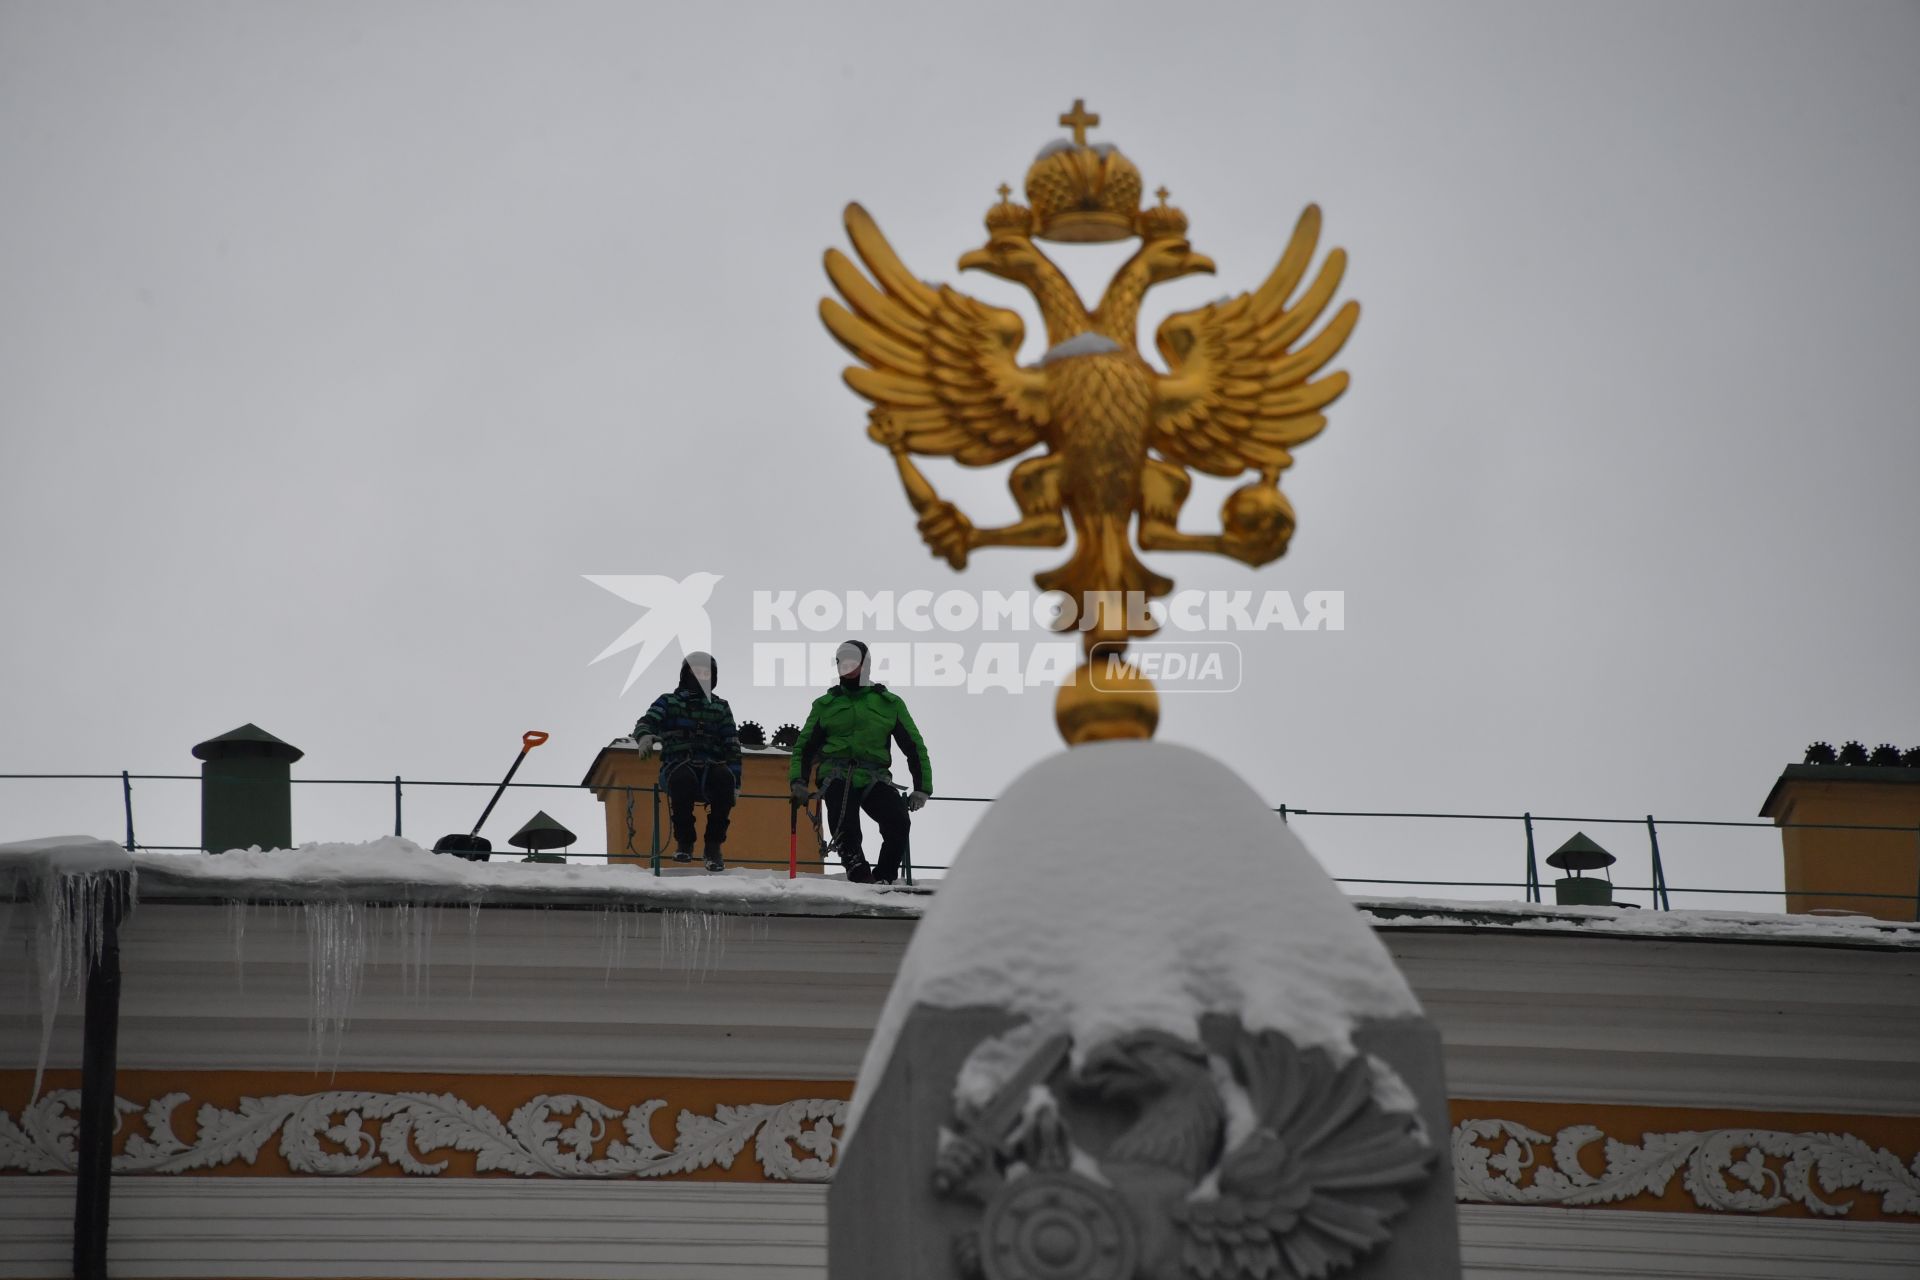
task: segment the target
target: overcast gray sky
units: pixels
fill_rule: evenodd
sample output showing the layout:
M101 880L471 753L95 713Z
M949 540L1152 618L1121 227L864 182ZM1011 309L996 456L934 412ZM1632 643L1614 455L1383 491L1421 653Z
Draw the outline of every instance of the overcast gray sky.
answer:
M553 733L521 777L572 783L672 676L665 660L623 698L626 662L587 663L636 613L580 575L714 572L721 685L743 719L799 720L807 692L748 687L752 589L1021 588L1058 553L982 551L963 577L930 560L814 310L846 200L864 201L916 273L1019 307L1014 286L955 269L1000 181L1015 183L1077 95L1154 185L1167 183L1220 276L1165 286L1145 320L1259 283L1305 202L1320 202L1364 316L1342 359L1354 386L1284 481L1301 523L1288 557L1262 571L1205 557L1153 557L1185 587L1345 591L1346 631L1260 637L1237 697L1167 699L1161 734L1232 763L1269 801L1307 807L1746 818L1811 738L1919 745L1920 248L1920 6L1905 4L994 5L64 4L0 2L0 771L195 771L190 745L250 719L305 749L307 777L497 778L529 727ZM944 793L992 795L1057 744L1049 696L909 690ZM1513 879L1521 863L1515 830L1325 819L1297 826L1337 875ZM121 829L113 785L0 782L0 839ZM1778 883L1777 838L1671 832L1662 839L1673 883ZM295 796L298 839L367 839L390 822L390 797L307 787ZM137 795L143 842L197 840L194 788L153 782ZM1012 516L1003 474L928 464L934 483L984 523ZM412 793L409 835L466 827L485 795ZM598 845L591 801L509 799L489 826L498 842L542 803ZM1644 835L1589 829L1625 858L1622 880L1644 881ZM952 846L968 814L923 821L926 853ZM1089 291L1116 257L1059 251ZM1224 486L1190 504L1189 526L1209 524Z

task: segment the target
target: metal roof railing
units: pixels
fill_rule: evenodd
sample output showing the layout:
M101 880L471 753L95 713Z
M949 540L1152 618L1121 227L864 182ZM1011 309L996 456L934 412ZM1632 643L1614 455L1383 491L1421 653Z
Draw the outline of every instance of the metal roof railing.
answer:
M1671 884L1660 842L1662 829L1835 830L1911 833L1920 856L1920 826L1854 823L1823 823L1636 817L1570 816L1521 813L1390 810L1312 809L1282 804L1274 809L1284 823L1304 819L1373 819L1397 821L1510 823L1522 851L1521 874L1516 880L1418 878L1336 875L1339 884L1516 891L1529 903L1542 902L1541 857L1536 846L1536 824L1640 828L1646 833L1648 874L1645 883L1612 883L1616 890L1646 894L1653 909L1670 910L1673 893L1784 899L1786 889ZM646 851L582 851L570 848L562 855L569 861L642 861L657 874L663 869L660 839L664 789L658 786L510 781L508 790L538 792L628 793L630 814L644 794L652 814L652 838ZM203 852L200 845L140 841L135 827L134 783L202 782L200 774L120 773L0 773L0 782L106 782L119 784L125 848L162 852ZM294 786L373 788L392 792L393 836L404 837L408 788L497 788L500 782L394 777L388 778L290 778ZM1868 901L1910 902L1920 920L1920 877L1910 893L1860 889L1856 886L1795 887L1793 896ZM930 806L990 805L998 798L987 796L933 796ZM921 864L902 867L904 882L949 869L947 864ZM729 866L781 868L786 859L729 858ZM738 799L787 801L786 793L741 792ZM243 781L282 787L280 780L221 778L223 786Z

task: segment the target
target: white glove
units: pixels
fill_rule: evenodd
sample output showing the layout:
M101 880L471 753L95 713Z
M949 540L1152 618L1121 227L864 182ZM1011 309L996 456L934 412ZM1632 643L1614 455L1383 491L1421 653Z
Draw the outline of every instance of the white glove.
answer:
M927 802L929 798L927 794L918 790L913 790L906 799L906 807L909 812L915 812L922 808Z
M658 740L654 735L646 734L635 739L636 750L643 759L652 753L658 747Z

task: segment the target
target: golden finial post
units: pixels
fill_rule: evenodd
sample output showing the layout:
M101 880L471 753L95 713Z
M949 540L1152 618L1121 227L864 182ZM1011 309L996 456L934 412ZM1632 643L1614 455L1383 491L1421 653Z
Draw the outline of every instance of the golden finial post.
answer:
M1084 99L1076 98L1071 112L1062 114L1059 118L1059 124L1072 130L1075 144L1079 146L1087 146L1086 133L1089 128L1099 126L1101 118L1098 114L1092 114L1085 111Z

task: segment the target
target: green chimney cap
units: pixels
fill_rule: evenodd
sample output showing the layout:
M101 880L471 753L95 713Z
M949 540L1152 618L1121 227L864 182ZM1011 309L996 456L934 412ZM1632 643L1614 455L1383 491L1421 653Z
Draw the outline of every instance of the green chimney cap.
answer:
M568 846L576 842L577 836L542 810L538 812L509 839L510 845L531 851Z
M192 754L203 761L249 756L283 760L289 763L298 761L305 753L250 722L230 731L192 747Z
M1548 865L1575 872L1605 868L1615 863L1618 859L1582 833L1577 832L1545 859Z

